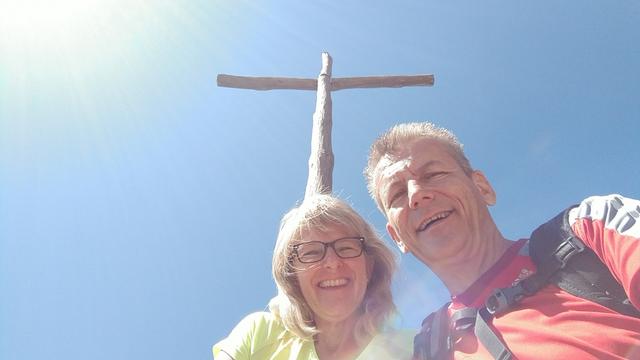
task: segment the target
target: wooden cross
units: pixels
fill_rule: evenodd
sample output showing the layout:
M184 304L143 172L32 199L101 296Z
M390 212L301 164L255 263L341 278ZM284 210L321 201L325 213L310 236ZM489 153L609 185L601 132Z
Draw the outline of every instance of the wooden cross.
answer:
M331 144L332 110L331 91L355 88L403 87L408 86L432 86L434 82L434 75L382 76L331 78L332 57L325 51L322 55L322 67L318 79L309 79L274 77L250 77L219 74L217 78L217 86L258 90L288 89L303 90L317 90L316 110L313 115L313 121L311 143L311 154L309 160L309 174L305 194L305 198L315 193L332 193L332 175L334 160Z

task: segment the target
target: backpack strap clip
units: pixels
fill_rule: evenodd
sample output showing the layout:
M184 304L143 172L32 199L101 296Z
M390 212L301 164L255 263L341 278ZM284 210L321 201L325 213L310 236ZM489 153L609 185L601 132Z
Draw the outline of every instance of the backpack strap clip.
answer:
M565 241L560 244L553 254L554 258L560 262L559 268L565 268L569 260L576 255L583 252L585 250L585 246L583 242L579 240L572 236L569 236Z
M514 304L520 301L522 298L531 294L521 281L511 287L497 289L486 299L485 304L486 309L493 315L499 314L507 310Z
M477 309L469 307L457 310L453 313L450 320L452 325L451 328L455 331L465 331L471 329L474 325L477 314Z

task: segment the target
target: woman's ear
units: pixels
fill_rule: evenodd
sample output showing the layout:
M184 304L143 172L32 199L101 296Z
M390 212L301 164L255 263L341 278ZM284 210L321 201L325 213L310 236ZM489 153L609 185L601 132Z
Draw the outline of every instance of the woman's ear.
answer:
M367 281L368 283L371 279L371 277L373 273L375 263L375 259L371 256L367 255L366 258Z

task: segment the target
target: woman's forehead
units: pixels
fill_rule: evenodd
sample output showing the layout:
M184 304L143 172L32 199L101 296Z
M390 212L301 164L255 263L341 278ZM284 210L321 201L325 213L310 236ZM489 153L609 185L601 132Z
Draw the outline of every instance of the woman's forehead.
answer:
M331 224L325 224L321 227L311 228L303 230L300 234L299 238L296 243L311 241L316 241L329 242L343 237L354 236L359 236L357 230L345 224L339 224L333 223Z

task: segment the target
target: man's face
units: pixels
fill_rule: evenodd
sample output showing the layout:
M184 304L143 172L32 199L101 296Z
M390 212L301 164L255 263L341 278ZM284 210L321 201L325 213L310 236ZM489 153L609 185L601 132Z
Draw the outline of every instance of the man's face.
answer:
M488 181L481 172L475 171L468 175L457 162L446 144L438 140L424 138L410 141L401 148L397 156L382 158L376 169L376 189L388 221L387 230L403 252L409 251L428 266L436 265L453 261L462 261L476 253L478 248L483 246L483 238L493 222L486 206L495 203L495 194Z

